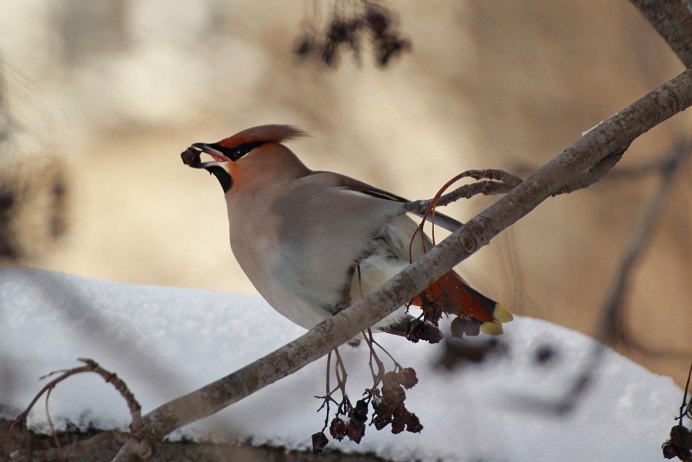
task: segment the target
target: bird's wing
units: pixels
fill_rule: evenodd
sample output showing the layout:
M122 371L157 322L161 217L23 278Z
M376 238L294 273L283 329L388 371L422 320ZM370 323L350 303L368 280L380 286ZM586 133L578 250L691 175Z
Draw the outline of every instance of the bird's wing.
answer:
M377 188L358 180L342 175L329 172L315 172L312 174L319 174L323 173L333 175L340 181L342 185L356 191L381 199L409 204L409 200L384 190ZM455 219L439 212L435 211L434 218L431 213L426 216L426 220L438 225L447 230L453 232L462 226L462 223ZM413 213L423 218L423 213Z
M405 214L404 199L345 176L324 172L317 172L302 179L307 183L314 183L322 185L313 192L324 194L324 199L317 200L313 204L327 203L335 214L320 222L319 226L331 227L331 232L339 233L340 243L346 243L348 251L346 257L360 254L359 263L359 273L369 272L367 284L371 282L378 286L399 272L412 260L416 260L434 245L423 233L416 233L417 223ZM420 295L413 298L412 303L421 306L424 298L446 303L445 312L452 314L471 317L481 324L480 329L487 333L495 335L502 332L501 324L512 319L511 313L499 304L469 287L457 273L450 271L435 282ZM353 273L354 264L351 259L350 268L347 272L347 286L353 299L359 283ZM398 332L407 321L403 313L393 314L387 323L395 327L393 331ZM330 254L329 248L335 241L331 239L321 251ZM364 287L367 294L377 287ZM331 249L331 255L337 255L337 249ZM313 274L314 279L319 282L319 275ZM443 215L447 220L457 221ZM441 217L436 214L436 222ZM335 201L340 204L334 208ZM419 236L412 240L413 235Z
M316 172L292 181L289 188L271 205L272 214L278 218L278 245L281 255L280 268L276 268L276 276L288 287L299 287L301 293L310 298L306 303L333 309L340 303L348 301L351 280L357 261L373 247L373 240L393 217L404 213L404 203L400 201L384 200L350 187L341 175L325 172Z

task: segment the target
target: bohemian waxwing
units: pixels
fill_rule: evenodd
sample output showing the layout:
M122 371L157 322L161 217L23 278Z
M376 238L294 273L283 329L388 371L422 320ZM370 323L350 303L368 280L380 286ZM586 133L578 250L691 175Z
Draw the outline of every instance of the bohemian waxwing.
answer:
M422 245L409 245L418 226L406 213L405 199L346 176L335 173L309 170L282 142L306 134L294 127L283 125L265 125L247 129L216 143L195 143L181 154L184 163L192 167L205 169L216 176L224 191L227 204L231 248L240 265L258 291L274 309L302 327L310 328L376 289L422 255ZM502 306L469 287L456 272L451 271L413 299L411 304L420 306L426 300L438 300L446 313L453 313L481 325L481 331L494 335L502 333L502 323L512 320L512 314ZM373 326L382 330L405 335L411 318L403 307ZM452 230L462 225L455 220L437 213L434 222ZM214 161L200 162L200 153L210 154ZM433 245L427 240L427 249Z

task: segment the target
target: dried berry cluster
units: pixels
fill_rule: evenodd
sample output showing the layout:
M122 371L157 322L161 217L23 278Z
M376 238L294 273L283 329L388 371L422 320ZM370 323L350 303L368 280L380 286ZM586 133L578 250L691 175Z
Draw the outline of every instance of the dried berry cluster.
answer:
M676 457L685 462L692 462L692 432L682 425L677 425L672 428L670 433L671 439L665 442L662 447L664 458L671 459Z
M413 387L418 381L415 370L411 368L406 368L396 372L387 372L384 376L382 383L381 391L375 389L372 396L372 402L374 413L372 423L379 431L390 423L392 434L398 434L405 430L409 432L416 433L420 432L423 428L418 417L409 411L405 406L405 400L406 396L404 388L409 389Z
M299 39L294 52L300 58L316 58L327 66L334 67L338 64L339 53L344 49L350 49L356 59L360 60L361 45L364 37L369 37L371 42L376 62L381 67L387 66L393 57L411 49L410 41L402 36L396 27L390 11L381 4L363 0L348 11L339 12L339 1L325 27L321 32L314 24L315 20L306 19L307 27Z
M427 341L432 344L438 343L442 340L443 335L437 325L427 322L427 318L424 314L424 320L419 319L415 319L410 322L407 332L406 338L415 344L420 340Z
M346 397L339 406L337 414L332 420L329 426L329 432L333 439L342 440L346 438L359 444L365 433L365 429L368 417L368 411L369 399L362 399L356 402L356 407L352 406ZM313 453L318 454L322 454L329 441L323 431L312 435Z
M359 443L364 435L365 431L365 426L367 422L368 406L368 402L364 399L357 401L356 407L350 407L347 413L346 419L342 419L337 415L332 421L330 427L330 433L333 438L341 441L345 436L354 442Z
M409 325L406 338L415 343L421 340L427 341L432 344L442 341L443 335L438 326L442 315L446 314L455 316L451 324L451 333L453 337L462 338L465 336L477 336L480 332L481 322L465 315L454 308L445 308L446 305L443 294L429 294L427 291L420 294L420 305L422 312L422 319L413 320Z
M392 433L397 434L406 431L414 433L420 432L423 428L418 417L407 409L405 405L406 394L404 389L411 389L418 381L415 370L411 368L398 368L398 370L385 373L382 377L380 389L376 385L371 389L365 390L365 397L352 406L346 397L338 407L337 415L330 421L329 432L332 438L340 441L346 438L357 443L364 437L370 404L374 412L369 425L374 425L376 429L380 430L391 424ZM323 431L312 435L313 453L318 454L323 452L328 443L328 439Z

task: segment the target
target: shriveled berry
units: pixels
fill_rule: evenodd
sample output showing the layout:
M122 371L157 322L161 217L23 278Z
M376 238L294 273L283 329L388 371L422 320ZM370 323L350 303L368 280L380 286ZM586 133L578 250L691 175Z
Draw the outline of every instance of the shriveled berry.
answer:
M365 432L365 423L358 421L350 421L347 427L347 435L349 439L359 444Z
M394 386L399 384L399 377L398 373L393 371L389 371L384 374L383 379L383 386L386 387Z
M399 417L398 419L396 416L392 419L391 426L391 430L393 434L397 434L402 432L405 430L406 424L405 420Z
M389 414L390 412L389 407L385 401L381 398L380 399L372 401L373 411L374 409L375 414L381 415L384 414Z
M387 413L383 413L385 414L378 414L373 418L373 422L372 422L377 430L380 430L388 425L392 420L391 414Z
M332 421L330 427L330 433L333 438L340 441L346 436L347 430L347 424L341 418L335 417Z
M453 337L462 338L466 335L469 336L478 336L480 332L481 322L473 319L462 317L455 317L450 326L450 330Z
M184 164L192 166L198 165L200 162L200 151L189 146L185 151L181 153L181 158Z
M401 385L407 389L409 389L416 385L418 381L416 374L416 371L412 368L405 368L397 373L398 381Z
M409 432L413 433L417 433L421 432L424 427L423 426L420 422L419 418L414 414L410 414L409 419L406 425L406 430Z
M383 387L383 399L390 409L395 408L399 405L405 401L406 395L404 389L399 385L388 387Z
M324 450L328 443L328 440L326 436L323 432L319 432L312 435L312 446L313 454L320 454L324 453Z
M390 20L386 12L378 7L370 6L366 12L365 19L370 29L375 36L382 36L387 30L389 28Z
M367 420L368 406L367 402L364 400L359 400L356 404L355 408L352 409L351 414L351 418L360 421L364 422Z

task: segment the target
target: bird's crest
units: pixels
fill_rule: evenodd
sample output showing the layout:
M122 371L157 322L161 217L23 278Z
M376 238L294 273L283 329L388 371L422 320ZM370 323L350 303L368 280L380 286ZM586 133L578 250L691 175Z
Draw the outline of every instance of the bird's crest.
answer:
M288 125L272 124L257 126L246 129L218 142L219 145L228 148L235 148L241 145L251 144L278 143L286 140L308 135L307 133L295 127Z

